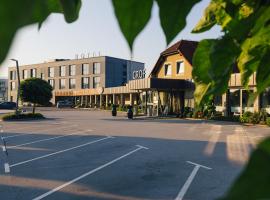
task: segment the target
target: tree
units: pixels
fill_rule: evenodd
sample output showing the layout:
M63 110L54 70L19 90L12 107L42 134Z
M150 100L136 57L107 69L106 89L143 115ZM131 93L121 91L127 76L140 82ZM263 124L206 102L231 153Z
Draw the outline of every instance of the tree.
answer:
M52 97L52 91L53 89L51 85L47 82L41 79L37 78L30 78L25 80L21 83L20 90L20 97L23 102L28 102L33 103L33 114L35 113L35 109L37 104L42 105L48 105L49 102Z

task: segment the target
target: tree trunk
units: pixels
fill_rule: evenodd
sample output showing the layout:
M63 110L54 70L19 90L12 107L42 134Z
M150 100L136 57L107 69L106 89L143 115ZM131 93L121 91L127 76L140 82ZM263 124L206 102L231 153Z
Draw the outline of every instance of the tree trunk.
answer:
M35 113L36 104L34 102L32 112L34 115Z

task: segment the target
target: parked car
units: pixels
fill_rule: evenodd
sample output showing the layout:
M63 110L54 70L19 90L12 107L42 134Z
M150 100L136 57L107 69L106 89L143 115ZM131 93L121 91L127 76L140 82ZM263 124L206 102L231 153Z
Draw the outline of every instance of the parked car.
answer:
M15 109L16 107L16 103L14 102L3 102L1 103L0 104L0 109Z
M69 101L58 101L56 105L57 108L69 108L73 107L73 103Z

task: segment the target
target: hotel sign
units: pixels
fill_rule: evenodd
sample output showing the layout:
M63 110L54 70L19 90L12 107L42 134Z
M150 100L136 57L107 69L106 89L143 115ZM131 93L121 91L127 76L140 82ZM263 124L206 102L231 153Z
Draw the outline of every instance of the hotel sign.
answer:
M146 72L146 71L144 68L143 70L133 71L133 79L141 79L145 78Z

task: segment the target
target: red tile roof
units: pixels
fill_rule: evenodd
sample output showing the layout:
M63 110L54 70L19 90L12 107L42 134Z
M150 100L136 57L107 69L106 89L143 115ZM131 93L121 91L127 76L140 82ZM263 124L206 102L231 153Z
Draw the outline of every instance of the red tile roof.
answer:
M151 74L156 72L156 71L159 66L159 65L167 55L178 53L180 53L186 58L188 62L192 65L192 58L195 51L197 47L198 43L197 41L196 41L181 40L169 47L161 53L159 58L152 71Z

